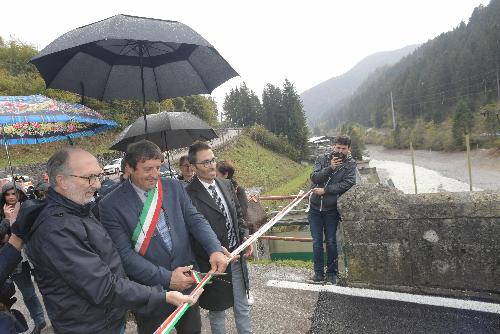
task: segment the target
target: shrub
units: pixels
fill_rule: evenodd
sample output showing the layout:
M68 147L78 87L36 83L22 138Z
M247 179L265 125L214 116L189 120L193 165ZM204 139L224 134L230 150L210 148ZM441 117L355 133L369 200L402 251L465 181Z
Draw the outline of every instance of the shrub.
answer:
M265 147L273 151L284 155L295 161L300 161L301 155L300 151L291 146L287 140L287 138L283 136L277 136L265 128L261 125L255 125L249 128L245 129L247 135L260 144Z

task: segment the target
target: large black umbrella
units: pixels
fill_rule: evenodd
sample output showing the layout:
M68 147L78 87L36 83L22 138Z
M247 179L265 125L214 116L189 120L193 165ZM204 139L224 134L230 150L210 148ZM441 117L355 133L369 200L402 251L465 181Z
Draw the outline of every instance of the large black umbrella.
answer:
M144 129L144 120L141 116L119 134L112 145L110 149L121 151L126 151L128 145L143 139L150 140L159 146L164 151L188 146L197 140L210 140L218 137L214 130L204 121L197 117L187 112L162 112L160 113L147 115L148 129L147 135Z
M75 29L59 37L30 60L38 69L48 88L57 88L96 98L101 100L128 99L142 100L144 107L145 101L154 100L158 101L168 98L198 94L210 94L216 87L238 74L225 60L210 43L188 26L178 22L123 15L117 15L98 22Z

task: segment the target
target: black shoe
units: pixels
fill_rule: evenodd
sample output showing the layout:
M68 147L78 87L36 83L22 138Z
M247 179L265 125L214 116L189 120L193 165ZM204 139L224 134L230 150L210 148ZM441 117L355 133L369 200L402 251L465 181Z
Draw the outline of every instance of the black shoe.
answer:
M327 273L326 276L326 283L332 285L336 285L337 281L336 279L336 275L335 274Z
M314 274L312 277L307 280L308 283L317 284L323 284L325 280L324 276L318 274Z
M35 326L32 332L30 333L33 334L40 334L42 330L42 329L46 327L46 323L45 321L41 323L36 325Z

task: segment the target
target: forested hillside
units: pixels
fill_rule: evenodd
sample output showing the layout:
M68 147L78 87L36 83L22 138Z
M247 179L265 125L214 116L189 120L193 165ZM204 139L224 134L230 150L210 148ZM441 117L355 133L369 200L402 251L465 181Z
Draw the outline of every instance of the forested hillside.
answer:
M411 54L392 66L387 66L378 70L363 83L351 99L340 108L333 116L326 119L325 129L332 129L346 122L357 122L368 127L380 127L392 128L391 102L390 95L392 91L396 121L398 125L393 144L398 147L407 145L409 138L397 137L402 133L411 133L415 136L424 134L429 127L438 140L440 136L453 136L453 143L440 145L437 149L461 147L461 135L487 132L493 135L498 129L498 107L496 103L500 96L499 77L500 53L500 0L492 0L488 6L479 6L473 12L468 23L461 22L454 30L442 34L424 44Z
M301 93L300 96L303 102L308 124L313 128L320 120L324 116L336 111L338 103L352 95L363 81L379 67L385 65L390 65L399 61L400 59L414 51L420 45L410 45L397 50L378 52L366 57L356 64L355 66L345 73L327 80Z

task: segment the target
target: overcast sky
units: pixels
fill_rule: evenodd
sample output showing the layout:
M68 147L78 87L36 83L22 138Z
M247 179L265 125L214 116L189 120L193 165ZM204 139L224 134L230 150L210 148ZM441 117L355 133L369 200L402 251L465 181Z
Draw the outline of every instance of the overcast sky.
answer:
M397 49L410 44L422 43L456 27L463 20L467 22L474 8L480 4L487 5L489 0L366 0L284 1L274 0L230 1L222 0L212 1L174 0L147 1L129 0L113 1L109 0L63 1L19 1L7 0L1 4L0 35L4 38L15 37L40 49L69 30L118 14L126 14L179 21L193 28L212 44L242 77L231 80L214 91L213 95L220 104L226 92L244 80L260 97L265 83L270 83L281 86L285 77L294 83L299 93L332 77L340 75L347 71L359 61L372 53Z

